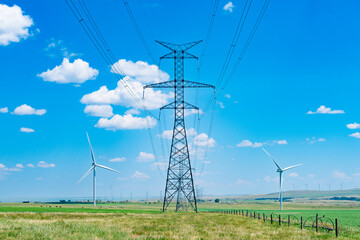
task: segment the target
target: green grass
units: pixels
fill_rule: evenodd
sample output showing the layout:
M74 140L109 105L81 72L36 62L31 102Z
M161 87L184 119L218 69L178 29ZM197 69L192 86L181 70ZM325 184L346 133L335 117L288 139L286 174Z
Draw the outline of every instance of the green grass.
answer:
M240 216L201 212L197 214L190 212L186 213L160 212L161 204L128 203L124 204L101 204L94 208L89 204L35 204L1 203L0 208L0 239L334 239L334 233L321 232L317 233L312 229L301 230L298 225L290 226L282 226ZM281 214L313 215L317 213L339 218L339 223L345 226L340 233L340 239L360 239L360 232L359 221L360 209L352 206L312 206L293 204L285 204L286 210ZM217 209L250 209L258 212L277 213L276 209L278 205L274 203L258 204L260 203L220 204L208 203L199 205L199 211L209 211Z

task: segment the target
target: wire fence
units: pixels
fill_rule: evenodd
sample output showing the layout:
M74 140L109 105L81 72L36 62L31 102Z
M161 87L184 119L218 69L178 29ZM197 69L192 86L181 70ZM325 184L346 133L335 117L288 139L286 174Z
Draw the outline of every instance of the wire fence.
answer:
M324 215L319 217L319 214L312 216L304 218L303 216L298 216L290 214L282 214L272 213L268 214L254 211L250 210L216 210L214 211L209 211L212 213L217 213L231 215L238 215L255 219L265 222L270 222L270 224L278 224L279 226L283 225L291 226L289 225L301 227L301 229L313 229L317 232L322 231L334 233L337 238L339 234L338 222L338 218L333 219L329 218Z

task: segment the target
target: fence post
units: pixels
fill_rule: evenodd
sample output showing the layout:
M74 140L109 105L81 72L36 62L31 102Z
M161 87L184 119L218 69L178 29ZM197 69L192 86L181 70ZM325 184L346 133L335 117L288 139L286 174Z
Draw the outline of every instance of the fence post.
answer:
M301 231L303 228L303 217L301 215Z
M316 214L316 232L318 232L318 214Z
M271 224L273 224L273 217L271 213Z
M335 222L335 229L336 239L338 236L338 221L336 217Z
M279 214L279 227L281 224L281 214Z
M290 215L288 215L288 226L290 226Z
M254 210L254 219L256 219L256 214Z
M242 209L242 216L244 216L244 211Z
M246 217L248 217L248 211L247 209Z
M263 213L263 220L265 223L266 218L265 220L265 213Z

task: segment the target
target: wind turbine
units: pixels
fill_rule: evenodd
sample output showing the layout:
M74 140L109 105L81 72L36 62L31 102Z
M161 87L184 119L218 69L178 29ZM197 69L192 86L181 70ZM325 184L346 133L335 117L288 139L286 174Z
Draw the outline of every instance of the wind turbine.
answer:
M96 206L96 167L97 167L109 170L114 172L121 173L117 171L108 167L101 165L96 163L93 151L88 134L89 133L86 133L90 149L92 160L92 166L78 182L79 184L92 170L93 172L93 206Z
M283 182L282 176L283 172L298 166L302 165L303 164L299 164L285 168L282 169L278 164L267 151L263 148L262 149L272 160L277 167L277 172L279 172L280 180L279 192L280 206L280 210L282 210L282 180Z

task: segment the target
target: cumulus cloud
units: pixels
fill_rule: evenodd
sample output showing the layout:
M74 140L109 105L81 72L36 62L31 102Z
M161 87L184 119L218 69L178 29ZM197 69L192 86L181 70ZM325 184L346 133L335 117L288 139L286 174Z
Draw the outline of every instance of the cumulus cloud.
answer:
M144 152L140 152L137 158L136 159L137 162L150 162L155 160L155 156L153 154Z
M143 84L135 79L128 76L125 76L122 80L118 81L116 89L110 90L105 86L100 87L100 89L91 93L84 95L81 100L81 103L86 104L105 104L120 105L126 107L138 109L140 106L137 100L128 92L129 90L123 85L122 81L126 83L131 90L134 95L138 100L142 99L143 95ZM150 88L145 90L145 98L146 100L142 103L149 109L157 109L168 103L169 99L173 98L173 93L169 93L165 94L159 90L155 90ZM128 84L130 81L132 85Z
M351 179L352 178L348 176L343 172L341 172L337 170L335 170L334 172L333 170L332 176L336 179L340 179L346 181L350 181Z
M130 109L128 109L125 113L125 114L138 115L140 114L140 111L138 109L132 108Z
M248 140L244 140L237 144L237 147L253 147L255 148L260 147L264 145L263 143L255 142L254 143Z
M172 139L173 131L174 130L164 130L163 133L158 135L159 137L167 139ZM191 129L187 129L186 132L187 137L196 136L197 134L196 130L193 128L189 128Z
M112 117L113 118L107 119L109 118L103 118L99 119L99 120L95 126L96 127L100 128L104 128L107 130L115 131L119 130L130 129L139 129L152 128L156 125L156 121L153 117L147 116L144 118L139 117L135 117L131 114L127 114L123 116L117 114Z
M55 164L53 163L47 163L44 161L39 161L37 165L38 167L43 168L51 168L55 167Z
M226 11L233 12L233 8L235 7L232 2L229 2L225 5L224 5L223 9Z
M36 167L32 164L30 163L25 166L32 168Z
M235 146L240 147L251 147L255 148L260 147L264 145L285 145L289 143L285 140L276 140L264 142L253 142L249 140L245 139L247 140L243 140Z
M310 144L312 144L318 142L324 142L327 140L323 138L317 138L313 137L311 138L306 138L306 141Z
M250 183L250 182L240 179L239 178L236 182L237 185L249 185Z
M86 113L90 115L91 116L101 117L108 118L112 117L114 115L113 112L113 108L109 105L87 105L84 110L84 113Z
M343 114L346 113L342 110L331 110L331 108L328 108L323 105L321 105L315 112L309 111L305 114Z
M203 115L204 113L200 108L199 110L193 109L185 109L184 112L184 117L195 114Z
M290 172L292 173L289 173L289 177L298 177L299 176L298 173L294 172Z
M225 107L223 103L224 102L218 102L220 101L216 102L222 110L223 109L225 108Z
M206 146L210 148L214 147L216 142L213 138L210 138L207 134L203 133L200 134L194 137L194 144L201 147L205 147Z
M5 108L0 108L0 113L8 113L8 107L3 107Z
M26 104L23 104L23 105L16 107L14 111L13 110L13 114L18 115L44 115L46 113L46 109L36 109Z
M356 123L356 122L348 124L345 126L350 129L360 129L360 124Z
M99 71L90 67L88 62L84 61L79 58L72 63L71 64L68 58L64 58L62 64L56 67L51 70L49 69L45 72L37 75L45 81L54 82L62 84L69 83L75 83L79 84L83 83L88 80L93 80L98 76Z
M136 172L132 175L132 178L141 179L145 179L150 178L146 173L142 173L138 171L134 171Z
M24 168L23 164L16 164L16 166L14 167L19 168Z
M35 130L30 128L22 127L20 128L20 132L30 133L35 132Z
M356 138L360 138L360 133L358 132L356 132L349 135L350 136Z
M53 38L50 38L51 41L44 50L46 51L48 56L51 57L57 57L60 55L64 56L62 57L70 58L76 56L83 55L81 54L70 52L66 46L64 46L64 44L63 40L57 40Z
M230 94L225 94L225 98L231 99L229 98L231 98Z
M21 39L25 39L31 35L29 28L34 24L32 18L29 16L24 14L22 10L19 6L15 5L11 7L4 4L0 4L0 45L6 46L12 42L20 42Z
M118 157L116 158L110 159L109 162L121 162L126 161L126 158L124 157Z
M151 83L165 81L169 80L169 75L165 72L161 71L156 65L151 65L146 62L140 61L138 61L135 63L130 60L128 61L125 59L121 59L113 65L111 69L111 70L114 74L120 72L118 71L119 67L122 69L125 74L126 75L134 78L138 81L142 83Z

